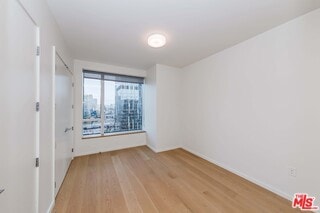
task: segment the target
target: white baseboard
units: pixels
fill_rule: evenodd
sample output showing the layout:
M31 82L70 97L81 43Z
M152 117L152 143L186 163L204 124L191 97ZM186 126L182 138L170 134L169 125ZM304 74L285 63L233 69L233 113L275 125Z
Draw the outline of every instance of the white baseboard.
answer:
M183 146L181 148L197 156L206 160L223 168L245 179L266 189L286 199L290 201L292 200L292 196L267 184L262 182L243 173L217 161L211 158L197 152L187 147Z
M151 145L150 144L146 144L153 152L157 153L159 152L155 149L157 148L155 148Z
M104 149L97 151L98 150L92 151L88 151L84 152L76 153L74 157L87 156L85 155L97 154L101 152L101 153L106 152L115 151L124 149L137 147L141 146L145 146L147 144L143 143L140 143L142 144L137 144L126 146L109 149Z
M157 149L152 146L149 144L146 145L150 148L150 149L156 153L158 153L172 150L176 149L181 148L180 146L176 146L167 148Z
M53 210L55 203L55 201L53 200L49 207L47 211L47 213L51 213Z
M158 153L161 152L169 151L172 150L177 149L182 147L180 146L174 146L172 147L165 148L159 149L158 148Z

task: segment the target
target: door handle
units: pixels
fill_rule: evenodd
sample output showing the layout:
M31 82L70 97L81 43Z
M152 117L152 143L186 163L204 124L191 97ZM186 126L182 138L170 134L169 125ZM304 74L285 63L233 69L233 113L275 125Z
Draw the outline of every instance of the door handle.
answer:
M0 194L2 194L5 190L6 189L0 189Z
M71 130L73 130L73 127L69 128L65 128L65 131L64 132L66 133Z

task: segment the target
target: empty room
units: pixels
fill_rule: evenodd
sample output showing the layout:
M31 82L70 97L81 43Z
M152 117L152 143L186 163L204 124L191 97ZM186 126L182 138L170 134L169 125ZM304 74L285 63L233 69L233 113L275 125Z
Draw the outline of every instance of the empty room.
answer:
M0 133L0 213L110 213L134 212L254 213L320 212L320 0L72 0L0 0L0 62L1 66L0 91L1 108Z

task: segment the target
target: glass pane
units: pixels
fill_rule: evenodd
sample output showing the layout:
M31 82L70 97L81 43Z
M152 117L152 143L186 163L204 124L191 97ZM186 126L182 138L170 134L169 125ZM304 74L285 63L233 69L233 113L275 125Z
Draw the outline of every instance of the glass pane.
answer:
M99 120L97 121L84 121L83 124L83 136L96 135L100 135L101 133L101 121Z
M83 119L90 119L101 118L100 108L101 88L101 80L84 78L83 85Z
M105 108L105 124L104 122L105 131L103 132L107 133L127 131L142 130L142 84L133 83L129 83L109 81L105 81L105 96L104 100Z

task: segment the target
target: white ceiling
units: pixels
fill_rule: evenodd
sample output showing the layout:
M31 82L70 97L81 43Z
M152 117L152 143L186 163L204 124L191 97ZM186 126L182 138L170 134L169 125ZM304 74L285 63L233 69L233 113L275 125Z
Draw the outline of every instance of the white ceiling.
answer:
M156 63L179 67L183 67L238 43L310 11L320 7L320 0L47 0L50 8L74 57L79 59L145 69ZM154 49L147 46L147 36L152 33L162 33L167 36L167 45L159 49Z

